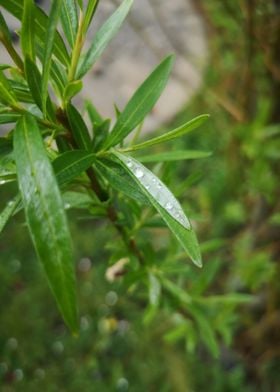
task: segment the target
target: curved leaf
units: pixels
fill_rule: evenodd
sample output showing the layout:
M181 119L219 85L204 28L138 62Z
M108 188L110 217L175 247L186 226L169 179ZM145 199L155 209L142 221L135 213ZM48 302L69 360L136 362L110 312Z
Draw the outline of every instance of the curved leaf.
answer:
M169 56L164 60L163 60L142 84L136 91L118 118L116 123L104 146L104 149L114 146L124 139L136 126L142 122L145 117L152 109L166 85L173 63L173 56Z
M81 59L79 63L76 77L81 78L88 72L96 61L100 56L109 42L110 42L120 27L129 11L132 5L133 0L124 0L122 4L119 7L108 20L107 20L96 34L94 38L91 46L85 55ZM92 1L88 3L96 6L98 2ZM87 26L90 21L86 21ZM93 12L96 10L93 8Z

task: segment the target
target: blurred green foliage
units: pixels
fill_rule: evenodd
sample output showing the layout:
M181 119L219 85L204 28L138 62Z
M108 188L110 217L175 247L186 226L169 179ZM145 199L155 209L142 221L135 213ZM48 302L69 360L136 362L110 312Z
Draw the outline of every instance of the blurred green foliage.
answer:
M185 137L184 141L173 141L171 150L180 149L213 151L212 156L195 161L173 162L152 166L181 199L196 221L205 265L201 271L187 265L178 245L161 226L153 230L156 253L146 242L152 236L149 227L143 228L137 237L150 262L144 273L132 262L125 265L120 277L108 282L108 267L127 255L119 252L115 231L106 224L90 220L80 212L70 211L79 221L71 230L78 246L76 255L81 311L81 335L73 340L63 325L37 263L20 214L7 228L0 240L1 311L0 336L0 378L3 391L119 391L207 391L211 392L238 391L276 391L280 383L280 298L279 239L280 227L279 192L280 102L279 98L280 70L279 54L280 26L278 1L234 1L199 2L209 30L211 53L203 87L188 107L179 114L172 125L176 126L202 112L210 112L212 118L200 130ZM13 194L12 185L8 185L5 192ZM154 152L164 152L158 146Z

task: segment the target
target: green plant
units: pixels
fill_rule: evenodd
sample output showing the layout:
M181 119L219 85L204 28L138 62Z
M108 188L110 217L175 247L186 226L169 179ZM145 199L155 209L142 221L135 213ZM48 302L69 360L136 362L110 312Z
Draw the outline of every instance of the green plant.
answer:
M98 4L97 0L89 1L84 9L81 1L67 0L53 1L49 17L30 0L22 1L18 0L8 1L0 0L0 5L21 21L20 39L22 55L18 54L13 45L4 17L0 13L0 39L10 55L15 65L1 64L0 73L0 124L10 124L10 131L0 139L0 180L2 186L9 182L18 182L19 194L9 201L0 216L0 231L12 216L24 209L28 229L39 259L42 263L50 286L65 321L74 334L78 332L78 324L73 254L65 209L74 208L86 209L88 218L97 219L109 219L120 235L124 245L117 246L114 252L121 256L126 255L134 261L148 279L151 305L157 305L161 284L170 292L187 302L188 296L168 280L161 278L161 271L154 271L149 257L151 244L138 244L135 239L136 234L144 227L157 227L162 224L153 216L155 209L195 264L201 267L201 258L198 243L190 222L177 200L159 178L139 162L139 160L155 162L178 160L206 156L204 152L174 151L136 158L131 156L137 151L180 137L202 124L209 115L201 115L170 132L141 143L137 143L137 133L132 144L127 144L124 139L134 130L140 127L146 116L155 104L165 86L172 67L173 57L169 56L160 63L137 90L122 111L116 110L116 122L110 131L110 120L102 118L90 101L86 103L87 120L71 102L73 97L82 90L82 77L89 71L123 22L132 4L132 0L125 0L96 34L89 48L84 50L85 37ZM58 29L60 24L63 31L63 38Z

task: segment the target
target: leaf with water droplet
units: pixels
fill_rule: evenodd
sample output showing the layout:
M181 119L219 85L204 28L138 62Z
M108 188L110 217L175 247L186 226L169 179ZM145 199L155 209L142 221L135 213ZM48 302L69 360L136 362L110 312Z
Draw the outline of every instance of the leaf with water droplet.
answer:
M168 188L148 169L136 160L132 158L115 151L111 153L113 157L115 157L133 178L135 183L152 204L157 210L165 222L181 244L195 264L201 267L202 263L198 242L195 234L191 227L190 221L186 216L180 204Z

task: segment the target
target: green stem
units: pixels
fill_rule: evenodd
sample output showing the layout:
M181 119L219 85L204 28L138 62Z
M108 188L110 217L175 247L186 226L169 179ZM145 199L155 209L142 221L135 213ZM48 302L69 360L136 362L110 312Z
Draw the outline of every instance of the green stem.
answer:
M71 58L71 63L69 68L68 77L68 81L70 82L74 80L75 80L75 76L79 59L80 57L84 41L83 26L83 15L82 11L80 11L79 22L78 30L76 39Z

